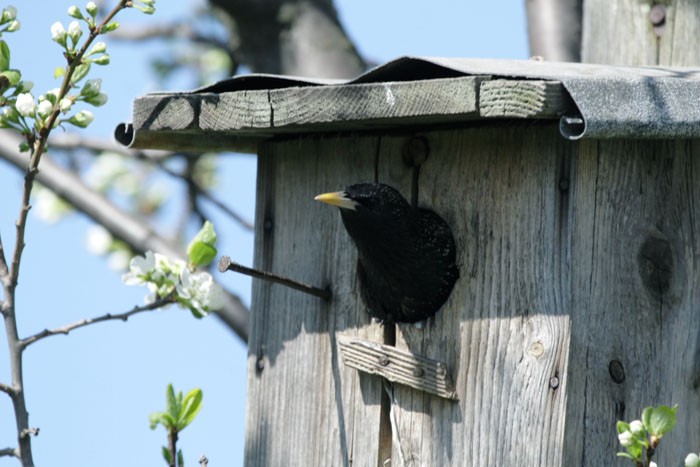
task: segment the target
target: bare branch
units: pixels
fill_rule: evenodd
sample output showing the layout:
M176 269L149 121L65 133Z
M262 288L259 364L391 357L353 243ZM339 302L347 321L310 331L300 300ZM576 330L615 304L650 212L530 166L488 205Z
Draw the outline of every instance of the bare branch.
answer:
M0 237L0 281L5 283L9 273L8 267L5 256L3 244L1 236Z
M9 395L9 396L13 396L15 394L15 390L10 386L4 383L1 383L0 381L0 392L3 392Z
M196 195L205 199L247 230L252 231L254 227L252 223L213 195L199 184L185 175L177 172L167 167L164 162L174 156L173 152L152 150L140 151L132 150L108 140L97 138L87 138L74 133L64 133L50 140L50 144L53 148L69 151L80 147L95 152L108 151L151 163L157 164L162 171L171 176L185 181L189 184L191 189L195 191Z
M0 449L0 457L14 457L19 458L19 453L17 448L12 448L8 447L6 448Z
M48 157L44 157L41 169L37 176L38 181L67 201L76 209L107 229L113 236L123 241L135 251L143 253L148 250L156 251L171 257L184 259L185 255L183 251L161 236L147 225L116 206L100 194L90 189L74 174L64 169L54 162ZM236 295L227 292L225 296L226 306L216 314L235 332L245 341L247 341L249 325L249 310ZM21 170L24 170L27 158L17 150L20 139L13 131L0 131L0 159L6 160Z
M141 25L137 27L121 27L110 34L110 39L130 41L142 41L152 39L160 39L167 38L182 39L201 44L210 45L224 49L227 49L229 44L217 38L199 33L190 23L180 22L172 22L174 23L155 24L147 26Z
M127 321L129 317L139 313L156 310L173 303L172 297L165 297L147 305L134 307L130 311L118 314L114 314L108 313L104 315L92 318L87 318L71 324L51 330L47 329L21 340L19 345L24 348L44 338L61 334L66 335L76 329L105 321L116 320Z

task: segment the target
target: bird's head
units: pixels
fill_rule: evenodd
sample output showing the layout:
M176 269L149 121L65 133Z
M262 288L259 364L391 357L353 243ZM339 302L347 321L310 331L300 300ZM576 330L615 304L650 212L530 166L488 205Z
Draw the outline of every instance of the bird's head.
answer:
M387 185L378 183L362 183L349 186L342 191L326 193L318 195L313 199L341 208L341 214L369 218L376 216L385 221L389 221L393 217L404 217L410 209L410 205L397 190Z

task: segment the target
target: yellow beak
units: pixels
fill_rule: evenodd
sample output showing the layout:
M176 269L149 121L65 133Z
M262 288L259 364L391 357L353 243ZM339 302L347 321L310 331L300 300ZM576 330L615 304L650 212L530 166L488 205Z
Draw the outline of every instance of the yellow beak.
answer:
M317 195L314 199L331 205L346 209L356 210L357 202L347 197L346 193L342 191L337 192L331 192Z

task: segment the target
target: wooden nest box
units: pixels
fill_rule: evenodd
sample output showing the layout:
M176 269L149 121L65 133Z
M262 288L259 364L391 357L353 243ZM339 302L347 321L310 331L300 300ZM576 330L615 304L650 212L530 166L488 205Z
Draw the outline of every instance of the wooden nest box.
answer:
M118 140L139 148L246 151L258 154L255 267L332 289L330 302L267 282L254 280L248 364L247 434L245 460L246 466L532 466L613 465L618 448L615 421L637 419L645 405L680 404L678 426L664 442L657 461L669 465L700 447L700 148L700 70L620 67L523 61L406 58L395 60L349 82L320 82L270 76L237 77L191 93L153 94L135 100L134 123L117 128ZM335 210L313 201L315 195L374 179L392 185L408 197L416 191L419 205L436 211L450 224L456 241L460 276L447 303L423 328L398 324L394 343L386 344L387 330L368 318L357 290L356 251Z

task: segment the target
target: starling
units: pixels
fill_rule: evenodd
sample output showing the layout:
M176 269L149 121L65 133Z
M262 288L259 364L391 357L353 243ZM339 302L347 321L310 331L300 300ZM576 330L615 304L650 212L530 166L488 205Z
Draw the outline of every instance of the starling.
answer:
M344 226L358 249L358 273L362 295L370 315L385 323L405 322L410 323L421 321L433 316L448 298L459 275L455 260L455 244L450 228L444 220L431 210L412 207L397 190L385 184L371 183L350 185L343 191L318 195L314 199L339 207Z

